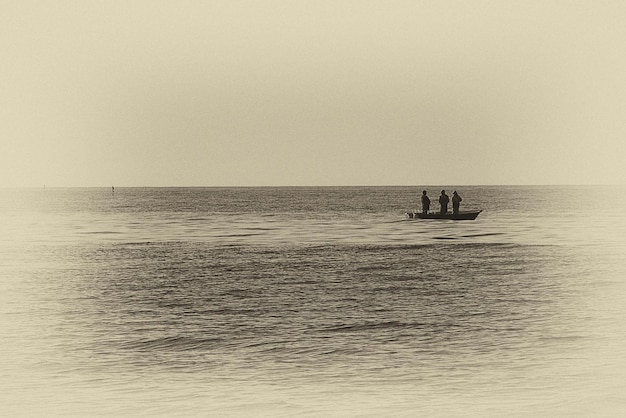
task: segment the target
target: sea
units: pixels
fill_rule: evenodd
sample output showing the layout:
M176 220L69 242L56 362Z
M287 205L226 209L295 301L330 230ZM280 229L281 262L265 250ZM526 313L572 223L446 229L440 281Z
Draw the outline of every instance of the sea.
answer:
M441 185L382 187L93 188L0 188L0 416L365 417L626 417L626 186L467 186ZM461 210L482 209L475 221L409 219L405 213L418 210L421 191L427 189L434 203L442 188L462 195Z

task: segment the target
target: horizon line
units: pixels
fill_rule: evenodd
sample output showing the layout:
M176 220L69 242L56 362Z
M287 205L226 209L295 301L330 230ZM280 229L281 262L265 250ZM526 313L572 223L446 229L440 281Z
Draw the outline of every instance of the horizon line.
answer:
M27 186L23 185L15 186L0 186L0 189L74 189L82 188L85 189L89 188L93 189L106 188L106 189L117 188L175 188L366 188L389 187L414 187L418 188L437 187L507 187L593 187L616 186L626 186L624 183L587 183L575 184L573 183L527 184L520 183L510 184L420 184L391 184L369 185L118 185L113 184L108 186L98 185L57 185Z

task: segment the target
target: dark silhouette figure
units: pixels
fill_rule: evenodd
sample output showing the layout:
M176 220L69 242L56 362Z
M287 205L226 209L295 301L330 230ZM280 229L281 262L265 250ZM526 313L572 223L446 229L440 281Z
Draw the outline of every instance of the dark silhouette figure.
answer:
M459 212L460 203L462 200L461 196L455 191L454 190L452 199L453 211L454 214L458 214Z
M422 213L426 214L429 212L430 206L431 201L427 195L427 191L425 189L421 197L422 209Z
M448 210L449 197L446 195L445 190L442 190L439 198L439 202L441 206L440 212L441 214L445 214L449 211Z

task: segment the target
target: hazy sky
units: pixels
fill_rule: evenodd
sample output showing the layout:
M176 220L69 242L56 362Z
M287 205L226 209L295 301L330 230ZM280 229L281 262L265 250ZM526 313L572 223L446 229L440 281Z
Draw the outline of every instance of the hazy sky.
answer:
M501 1L287 0L219 1L97 0L54 1L0 0L0 186L123 186L543 184L626 183L626 1Z

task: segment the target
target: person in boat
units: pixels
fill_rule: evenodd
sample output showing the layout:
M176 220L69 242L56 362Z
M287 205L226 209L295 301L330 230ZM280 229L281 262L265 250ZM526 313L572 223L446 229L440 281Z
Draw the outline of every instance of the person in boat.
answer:
M422 209L422 213L426 214L429 212L430 206L431 201L427 195L427 191L425 190L424 190L421 197Z
M441 214L445 214L449 211L448 210L449 197L446 195L445 190L442 190L439 199L440 207L441 205L440 212Z
M462 199L458 193L456 192L458 191L454 191L453 194L452 200L453 212L454 214L458 214L459 212L460 203L462 200Z

